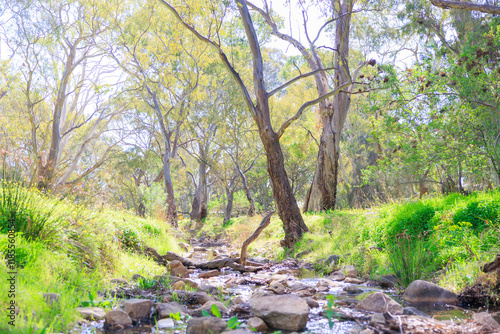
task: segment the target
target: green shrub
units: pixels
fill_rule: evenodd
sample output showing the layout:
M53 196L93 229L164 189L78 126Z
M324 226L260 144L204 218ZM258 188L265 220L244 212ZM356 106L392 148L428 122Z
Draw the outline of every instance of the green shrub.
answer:
M490 200L476 200L468 203L466 207L458 210L453 217L453 223L464 222L468 222L472 225L472 229L477 232L484 230L488 226L487 223L497 223L498 219L498 211L500 206L498 202Z
M394 237L404 231L409 235L414 236L425 235L432 227L430 223L435 214L435 210L430 204L426 204L422 202L412 202L400 206L388 224L386 234L386 239L388 243L392 243Z
M138 248L140 244L138 236L136 231L132 229L126 228L122 230L120 235L119 236L120 241L125 248L125 249L129 249L131 250L136 249Z
M158 236L161 234L161 230L158 228L149 224L144 224L142 227L145 232L149 234L154 236Z

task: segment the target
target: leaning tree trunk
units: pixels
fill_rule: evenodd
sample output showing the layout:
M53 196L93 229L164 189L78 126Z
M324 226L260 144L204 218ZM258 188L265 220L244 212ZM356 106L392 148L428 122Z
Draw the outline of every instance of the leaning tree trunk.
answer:
M278 209L278 213L283 223L283 227L285 234L285 239L281 241L281 247L293 248L295 242L299 240L304 233L308 232L308 229L304 222L291 187L284 165L284 158L277 134L270 128L265 129L259 126L259 133L266 152L268 171L273 191L273 195Z
M61 118L67 97L67 92L70 77L73 69L76 54L77 42L71 46L59 86L56 100L54 106L52 123L51 140L48 158L46 163L40 170L38 188L46 190L50 187L56 172L56 168L58 163L61 143Z
M320 105L320 113L323 127L314 178L310 188L307 193L304 205L304 211L311 211L334 210L336 202L338 179L339 156L340 144L340 137L350 104L350 96L346 93L338 93L333 98L331 103L326 102ZM337 87L349 80L346 72L347 64L344 63L347 59L349 51L349 29L350 19L348 6L343 2L340 6L339 19L337 23L335 45L336 49L341 51L342 58L337 51L335 58L335 74L334 72L335 83ZM324 94L326 75L323 73L316 77L317 86L320 96Z

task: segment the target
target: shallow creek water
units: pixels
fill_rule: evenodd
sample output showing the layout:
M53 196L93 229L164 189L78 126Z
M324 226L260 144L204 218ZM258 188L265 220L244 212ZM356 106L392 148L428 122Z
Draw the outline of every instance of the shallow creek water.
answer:
M325 296L330 295L335 296L337 303L348 298L352 299L374 291L382 291L403 305L408 306L394 291L381 289L380 287L368 286L364 284L353 284L342 282L337 282L337 286L330 287L327 291L315 293L319 307L311 308L307 326L301 333L329 334L346 333L358 333L362 328L363 321L344 321L334 320L333 328L329 328L328 320L323 313L326 303ZM233 299L240 296L245 303L249 300L254 290L263 286L250 283L226 287L224 283L233 278L245 277L249 281L259 281L263 275L271 275L282 273L286 268L277 266L263 273L242 275L235 271L222 270L220 276L204 279L197 278L202 271L197 270L190 274L190 279L201 285L209 285L223 288L225 300ZM176 327L165 329L158 329L152 324L142 324L138 326L118 331L104 330L102 321L79 326L70 333L79 334L95 334L99 333L112 334L136 334L143 333L176 334L185 333L187 323L182 321L176 322ZM414 305L423 312L440 320L456 320L470 317L469 311L457 308L437 307L421 307ZM306 270L306 275L293 278L293 282L299 282L315 288L322 277L314 277L313 273ZM337 309L351 317L358 318L366 317L369 313L345 306L338 306ZM362 291L355 294L348 294L344 289L351 284L357 287ZM197 261L206 261L206 254L201 253L191 259ZM243 324L247 321L241 320ZM290 333L285 331L281 333Z

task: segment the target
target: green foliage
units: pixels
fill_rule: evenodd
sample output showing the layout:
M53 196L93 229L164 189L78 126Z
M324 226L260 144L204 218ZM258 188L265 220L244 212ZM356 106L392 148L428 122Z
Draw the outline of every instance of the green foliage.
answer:
M180 312L175 312L177 313L170 313L169 316L171 318L175 321L179 321L181 320L181 316Z
M387 226L386 236L388 244L392 243L394 237L403 231L412 236L416 236L425 234L431 228L430 223L435 214L434 208L430 205L420 201L418 202L412 202L399 206Z
M107 308L115 305L117 301L104 292L110 287L109 277L127 277L135 273L148 277L163 273L164 269L153 261L125 248L119 237L123 231L132 231L126 234L128 239L137 244L146 244L163 253L169 250L177 251L175 240L169 233L163 222L155 220L138 218L123 211L89 209L77 206L65 200L56 200L35 190L14 186L6 191L11 191L11 199L2 192L3 203L17 203L18 211L8 209L16 213L16 217L37 217L32 212L39 211L39 216L46 215L46 227L58 226L56 243L42 233L28 238L24 232L19 232L15 235L17 274L16 291L16 304L20 309L15 328L17 332L38 333L45 327L47 333L66 332L73 328L79 316L75 309L79 306L98 306ZM43 293L56 292L61 294L61 302L57 305L49 306L43 299ZM0 317L5 318L6 306L10 303L6 293L0 296ZM8 235L0 233L0 251L5 257L9 241ZM6 265L6 261L0 261L0 277L7 277L9 269ZM151 287L155 284L153 280L146 280L138 283L144 288ZM8 291L7 280L1 280L0 287L1 291ZM0 332L7 332L8 328L3 327L5 322L0 325ZM147 231L159 231L159 235L155 236ZM2 204L2 210L9 207Z
M138 248L140 244L137 233L134 229L130 228L124 228L119 235L120 242L121 242L125 249L128 249L133 250Z
M57 232L62 224L62 218L54 212L58 209L59 202L56 202L50 206L43 205L34 193L25 189L20 183L14 183L9 181L1 180L0 183L0 233L7 233L10 227L13 226L15 232L21 233L24 238L28 240L50 242L57 240Z
M138 285L140 289L147 290L153 288L158 285L158 282L156 280L152 279L142 278L141 276L138 281Z
M468 222L471 224L471 228L476 232L480 232L486 228L489 224L498 222L498 212L500 204L494 201L476 200L469 202L465 208L460 209L454 214L453 219L453 223Z
M143 230L153 236L158 236L161 234L161 230L158 227L147 224L143 224L145 225L142 225Z
M221 313L217 305L216 304L212 304L211 309L213 315L219 318L223 318L222 317Z
M227 323L227 327L232 330L237 329L240 327L241 323L236 316L234 316L229 319L228 319Z
M339 313L334 311L334 309L336 297L332 295L328 295L327 297L326 295L327 303L327 308L325 312L325 316L327 317L330 330L333 328L334 324L334 319L338 319L340 318L340 314Z

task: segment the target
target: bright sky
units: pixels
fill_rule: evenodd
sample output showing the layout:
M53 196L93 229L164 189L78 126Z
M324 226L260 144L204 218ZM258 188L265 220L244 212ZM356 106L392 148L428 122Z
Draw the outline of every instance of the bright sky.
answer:
M304 23L302 14L302 10L298 5L296 1L277 0L271 1L268 0L269 7L285 19L285 26L281 31L300 41L305 47L308 47L308 42L304 32ZM314 6L306 7L308 15L307 27L309 36L316 36L317 33L326 20L326 18L320 14L319 9ZM273 46L284 51L288 55L298 55L301 53L287 42L273 36ZM332 44L325 31L323 31L320 39L318 40L317 45L327 45ZM260 8L264 8L263 0L255 0L251 2Z

